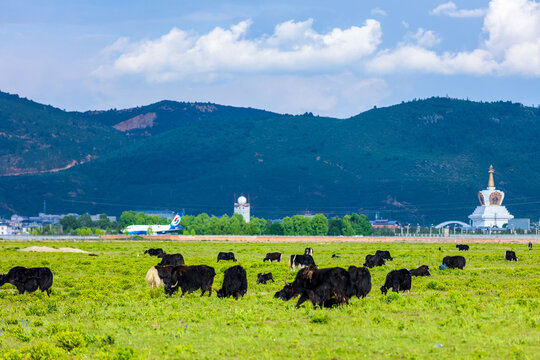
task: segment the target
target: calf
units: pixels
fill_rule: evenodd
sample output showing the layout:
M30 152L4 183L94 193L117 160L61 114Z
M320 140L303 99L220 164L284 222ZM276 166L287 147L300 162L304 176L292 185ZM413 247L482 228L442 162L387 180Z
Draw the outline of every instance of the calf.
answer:
M147 283L151 286L151 288L157 287L164 286L163 280L160 278L157 270L155 266L149 269L146 275L145 279Z
M465 257L461 256L447 256L443 258L443 264L447 266L447 267L451 269L456 268L463 269L466 263Z
M416 269L410 270L411 275L414 276L430 276L429 269L430 268L426 265L422 265Z
M183 265L185 264L184 259L182 255L178 253L179 254L163 254L160 256L162 260L161 261L158 265L161 266L178 266Z
M349 272L339 267L320 269L314 266L308 266L298 272L293 283L287 283L282 290L275 293L274 298L280 298L287 301L294 297L301 295L296 305L296 309L305 301L310 300L315 308L317 306L322 307L326 304L331 306L337 304L348 303L353 290Z
M509 261L518 261L518 259L514 251L506 251L505 254L505 259Z
M366 255L365 262L363 265L369 268L373 268L373 267L385 265L385 260L379 255Z
M9 283L17 287L19 294L24 294L24 292L34 292L39 288L42 292L45 291L49 297L51 292L49 290L53 282L53 275L50 269L47 267L27 268L18 266L18 267L11 268L7 274L0 275L0 286Z
M305 251L304 255L308 255L313 256L313 248L309 247L305 249Z
M266 261L274 262L273 261L281 262L282 254L279 252L270 252L272 253L267 253L265 259L264 257L263 262Z
M316 266L313 257L310 255L291 255L290 259L288 264L291 271L293 271L296 269L300 269L304 268L308 266Z
M241 296L243 297L247 290L247 275L245 270L241 265L236 265L225 270L223 284L221 289L217 291L217 297L222 298L232 296L237 300Z
M179 266L155 266L159 276L163 282L166 294L171 295L180 287L182 291L182 296L184 296L186 292L190 293L199 289L201 289L201 295L202 297L207 290L210 298L212 291L212 286L215 275L216 274L214 268L204 265L197 265L191 266L181 265Z
M217 262L221 261L219 260L224 260L228 261L231 260L235 262L237 262L237 260L236 260L233 252L219 252L218 256L217 257Z
M378 255L383 259L392 261L394 259L391 256L389 251L387 251L377 250L375 254L376 255Z
M387 295L387 290L391 288L393 292L406 291L404 290L410 291L411 287L411 280L412 280L410 271L406 269L402 269L398 270L394 270L388 273L386 277L385 283L380 289L383 295Z
M272 274L273 273L262 274L264 273L258 273L256 283L265 284L269 281L272 280L273 283L274 281Z
M348 269L352 286L351 288L352 292L350 296L356 295L359 298L368 296L367 295L370 291L372 287L371 280L371 275L368 269L364 267L360 267L350 266Z
M147 254L151 256L156 256L161 257L159 256L166 253L160 248L156 248L158 249L150 248L152 249L148 249L143 253L146 254Z
M462 244L458 244L457 243L456 248L458 248L458 251L468 251L469 249L469 245Z

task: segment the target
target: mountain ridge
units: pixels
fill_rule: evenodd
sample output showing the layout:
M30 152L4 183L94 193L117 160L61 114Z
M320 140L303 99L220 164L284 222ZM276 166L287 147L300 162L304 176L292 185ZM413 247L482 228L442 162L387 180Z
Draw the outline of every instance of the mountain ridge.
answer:
M540 170L537 159L540 152L540 144L536 139L540 131L540 110L509 102L486 103L444 98L429 98L370 110L346 119L314 116L308 113L301 115L277 114L263 110L231 107L208 103L188 103L164 101L128 110L110 110L56 115L48 129L55 130L62 121L89 126L95 134L105 134L96 147L92 137L86 135L74 150L68 143L66 154L75 154L77 149L93 150L97 157L57 173L0 177L0 204L7 215L14 211L27 214L39 211L44 199L53 212L79 211L119 213L123 210L147 208L186 208L189 212L231 213L234 193L250 193L254 215L274 218L310 210L332 216L354 211L373 216L378 211L382 216L423 223L456 217L464 221L477 204L476 192L486 187L488 166L494 163L497 185L507 192L506 202L515 206L508 209L517 217L536 217ZM114 126L137 116L153 126L119 131ZM6 122L4 108L0 101L0 125ZM51 132L37 134L50 142ZM145 120L144 115L154 112L157 118ZM24 157L21 153L14 151L9 155Z

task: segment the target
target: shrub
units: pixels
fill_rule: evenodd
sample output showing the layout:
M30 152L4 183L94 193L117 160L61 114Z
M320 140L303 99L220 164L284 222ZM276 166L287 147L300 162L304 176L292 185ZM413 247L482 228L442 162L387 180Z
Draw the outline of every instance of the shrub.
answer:
M48 344L44 342L39 342L30 346L23 347L20 351L20 355L21 354L25 360L40 360L59 359L66 358L66 355L58 348Z
M85 347L86 345L86 340L84 335L77 331L71 331L61 331L56 334L55 338L58 346L68 351L71 351L76 348Z
M328 323L329 319L329 316L326 314L314 314L311 318L311 322L314 323L320 324L324 324Z

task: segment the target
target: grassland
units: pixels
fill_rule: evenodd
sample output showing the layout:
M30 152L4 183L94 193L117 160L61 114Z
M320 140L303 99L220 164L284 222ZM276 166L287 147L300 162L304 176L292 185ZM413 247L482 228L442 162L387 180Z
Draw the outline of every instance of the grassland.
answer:
M282 358L321 359L453 359L458 358L539 359L540 257L537 250L529 251L521 244L472 244L469 252L461 253L468 260L464 270L437 270L444 256L458 254L453 244L414 244L400 243L380 244L344 243L324 244L258 243L240 244L203 242L197 243L133 242L82 242L62 243L0 242L0 273L16 266L50 266L55 276L50 299L41 292L19 295L12 285L7 284L0 288L0 359L88 358L93 359L181 359L249 358L266 359ZM366 299L353 299L350 305L342 308L314 310L308 302L299 309L294 309L295 301L285 302L273 298L273 294L283 286L281 279L293 280L295 273L288 271L286 263L262 263L266 252L281 251L286 255L302 253L306 246L314 246L314 259L320 267L361 265L365 255L379 249L390 250L395 259L386 265L372 270L373 289ZM233 251L248 274L248 294L240 300L200 297L197 292L181 298L178 294L166 298L162 289L150 290L144 279L147 270L157 263L157 258L142 255L148 247L162 247L166 252L183 254L187 264L206 264L216 268L215 289L221 286L224 271L231 263L215 261L218 251ZM431 266L432 277L414 278L410 295L390 293L385 298L378 289L390 269L417 267L423 264ZM70 246L96 253L98 257L69 253L26 253L17 250L31 245ZM256 273L273 272L276 282L265 285L255 285ZM516 264L503 260L504 250L515 250L519 259ZM330 258L335 252L340 258Z

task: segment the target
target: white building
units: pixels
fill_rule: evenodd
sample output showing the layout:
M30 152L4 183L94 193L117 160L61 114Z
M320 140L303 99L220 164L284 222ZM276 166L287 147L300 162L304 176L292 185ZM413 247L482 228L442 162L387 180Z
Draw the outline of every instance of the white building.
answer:
M250 219L250 205L246 198L242 194L237 200L237 201L234 205L234 213L240 214L243 218L246 223L249 223Z
M6 225L0 225L0 235L11 235L12 233L12 228L10 226Z
M502 204L504 197L504 192L495 188L493 175L494 171L492 166L490 165L488 186L485 190L479 191L478 196L481 206L476 207L475 211L468 218L472 220L472 227L480 228L489 227L497 227L502 228L504 224L507 224L509 220L514 218Z

